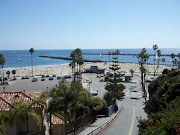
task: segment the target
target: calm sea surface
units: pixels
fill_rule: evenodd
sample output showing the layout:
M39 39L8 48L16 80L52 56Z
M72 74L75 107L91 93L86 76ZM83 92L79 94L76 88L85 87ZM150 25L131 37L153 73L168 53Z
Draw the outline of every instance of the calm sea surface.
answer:
M29 52L29 50L2 50L0 53L3 54L6 60L4 67L6 70L22 68L30 68L31 66L31 56ZM35 50L35 52L33 54L33 65L36 67L54 66L57 65L68 64L71 62L64 60L56 59L42 58L38 56L42 55L55 56L69 57L72 50ZM109 60L109 56L107 55L102 55L102 57L100 57L101 52L102 53L106 53L111 52L117 50L117 49L82 49L82 52L85 53L98 53L98 55L83 55L83 58L93 60L100 60L107 61ZM120 55L119 57L119 61L122 62L129 62L138 63L138 59L136 57L132 56L126 56ZM173 53L177 54L180 53L180 48L174 48L172 49L168 48L164 49L160 49L162 54L169 54ZM137 54L142 50L140 49L118 49L120 52L121 53L126 53ZM166 56L161 56L160 59L165 58L166 62L164 62L160 61L160 64L165 64L172 65L171 58ZM154 50L152 49L147 49L147 53L150 54L154 54ZM152 55L148 61L148 63L153 63L153 59ZM21 59L21 61L18 61L18 59Z

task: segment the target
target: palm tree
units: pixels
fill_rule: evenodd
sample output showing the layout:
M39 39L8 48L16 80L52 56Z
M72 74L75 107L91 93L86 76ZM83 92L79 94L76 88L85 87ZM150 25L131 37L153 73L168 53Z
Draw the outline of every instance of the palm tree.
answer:
M159 50L157 50L158 62L157 71L158 73L159 64L161 53L161 51Z
M15 102L12 104L14 108L12 111L12 115L14 120L21 120L25 122L26 124L27 135L28 134L30 133L29 120L31 119L35 120L36 124L36 125L40 130L41 128L41 121L37 113L34 111L33 106L34 105L38 103L35 99L32 103L25 103L20 101L16 102Z
M170 56L172 59L173 65L173 69L174 67L174 62L175 54L173 52Z
M6 71L6 73L8 76L9 79L10 72L11 71Z
M12 74L14 75L15 78L16 70L12 70Z
M109 72L110 70L110 58L111 52L108 52L109 58Z
M31 54L31 58L32 70L32 78L33 76L33 61L32 54L34 53L34 49L32 48L31 47L29 51Z
M3 79L1 79L1 83L4 84L4 74L3 68L6 61L4 57L3 58L3 54L0 54L0 65L2 66L2 70L3 78L2 76ZM2 82L2 80L3 80L3 81Z
M158 48L158 46L157 45L153 45L154 55L154 77L155 75L155 57L156 51Z
M131 74L133 78L134 71L135 70L131 69L129 71Z

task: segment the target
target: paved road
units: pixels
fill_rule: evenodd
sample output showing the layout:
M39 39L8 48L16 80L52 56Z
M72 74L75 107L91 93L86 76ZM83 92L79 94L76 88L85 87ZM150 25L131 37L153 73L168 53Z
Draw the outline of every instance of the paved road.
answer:
M142 94L139 81L139 76L138 76L133 77L133 79L138 82L134 84L130 83L124 83L124 84L126 87L125 91L126 95L124 100L123 101L119 101L118 104L122 105L124 108L121 113L115 121L107 128L102 132L101 131L101 135L136 135L138 130L137 125L138 124L137 121L136 117L140 117L146 118L147 116L145 112L144 111L143 99L141 98Z

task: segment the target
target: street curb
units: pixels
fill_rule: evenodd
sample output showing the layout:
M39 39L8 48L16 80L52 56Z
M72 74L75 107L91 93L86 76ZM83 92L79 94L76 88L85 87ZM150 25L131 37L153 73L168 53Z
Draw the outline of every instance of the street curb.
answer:
M121 108L117 114L116 114L114 118L112 118L110 123L104 127L99 131L96 133L94 134L97 135L103 131L105 129L111 125L117 118L123 109L123 107L121 107Z
M99 126L93 130L85 135L93 135L93 132L98 131L97 133L95 133L94 135L97 135L101 132L106 128L111 125L116 120L122 110L123 110L123 107L122 106L120 110L118 110L117 114L114 117L103 123L104 123ZM99 131L98 130L99 130Z

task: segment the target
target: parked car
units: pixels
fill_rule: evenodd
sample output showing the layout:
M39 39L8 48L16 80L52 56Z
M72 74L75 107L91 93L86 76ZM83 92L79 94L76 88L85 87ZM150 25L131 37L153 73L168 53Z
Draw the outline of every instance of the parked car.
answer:
M64 77L65 79L70 78L72 77L69 75L65 75Z
M56 77L56 75L52 75L52 77Z
M46 75L46 77L49 77L49 75Z
M60 80L62 78L58 76L57 79L58 80Z
M53 77L49 77L49 80L53 80Z
M41 75L41 78L45 78L45 75Z
M45 81L45 78L42 78L41 81Z
M6 77L4 77L5 82L8 78Z
M12 80L17 80L15 76Z
M21 79L26 79L25 75L24 77L23 75Z
M0 82L2 80L0 76Z
M38 80L38 78L34 77L32 78L32 82L37 82Z
M29 76L26 76L26 79L29 79Z

